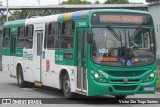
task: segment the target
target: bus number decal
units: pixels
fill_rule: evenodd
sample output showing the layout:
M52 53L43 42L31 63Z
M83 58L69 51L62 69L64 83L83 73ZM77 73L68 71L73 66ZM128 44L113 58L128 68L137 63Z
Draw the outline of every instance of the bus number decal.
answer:
M63 61L63 55L56 55L55 58L56 61Z
M109 76L109 75L101 70L99 70L99 73L105 77L106 78L110 77Z
M85 22L79 22L79 26L87 26L87 23Z

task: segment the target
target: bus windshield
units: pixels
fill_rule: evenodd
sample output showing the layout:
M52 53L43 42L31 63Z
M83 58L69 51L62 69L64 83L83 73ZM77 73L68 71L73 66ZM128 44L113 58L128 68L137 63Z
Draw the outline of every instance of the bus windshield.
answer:
M140 26L137 28L113 28L109 26L105 28L92 28L93 36L93 41L91 45L91 56L93 61L101 65L118 66L138 66L147 65L153 63L155 57L154 50L154 31L155 30L151 29L142 28L142 26Z

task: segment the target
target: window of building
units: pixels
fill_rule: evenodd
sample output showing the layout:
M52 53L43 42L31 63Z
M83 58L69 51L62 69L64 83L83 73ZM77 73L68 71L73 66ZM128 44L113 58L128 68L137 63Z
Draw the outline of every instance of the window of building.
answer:
M51 22L53 23L49 23L48 27L48 31L47 44L47 48L50 49L55 49L59 48L59 42L60 28L60 23L56 22Z
M9 42L10 32L10 28L4 28L4 32L3 41L3 47L9 47Z
M25 38L24 33L25 35L24 31L25 32L24 26L20 26L22 27L18 27L18 34L17 47L19 48L23 48L24 46Z
M62 27L61 43L61 48L64 49L73 49L74 34L74 28L75 24L74 26L74 21L66 21L68 22L63 22Z
M33 25L29 25L26 27L26 31L25 42L25 48L30 48L28 49L32 48L33 42L33 33L34 29Z

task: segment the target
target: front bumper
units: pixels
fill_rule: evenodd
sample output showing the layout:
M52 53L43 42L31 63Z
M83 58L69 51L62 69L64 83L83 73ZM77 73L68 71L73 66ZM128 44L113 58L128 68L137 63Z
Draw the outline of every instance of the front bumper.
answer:
M132 84L128 83L119 84L117 83L99 83L92 79L89 82L88 93L89 96L100 95L110 94L111 95L126 95L141 94L154 94L156 91L156 80L158 79L154 78L153 81L149 82L137 83Z

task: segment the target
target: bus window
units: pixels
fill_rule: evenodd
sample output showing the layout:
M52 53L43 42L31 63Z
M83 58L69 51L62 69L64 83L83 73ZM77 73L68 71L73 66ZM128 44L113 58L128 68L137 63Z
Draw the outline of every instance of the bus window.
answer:
M24 39L25 41L24 34L24 26L20 26L22 27L18 27L18 35L17 48L23 48L24 46Z
M66 22L63 22L62 27L61 43L61 48L64 49L73 49L73 42L74 38L73 40L74 34L74 21L70 21Z
M60 23L56 22L53 22L49 24L48 27L48 34L47 47L49 49L55 49L59 48L59 39L60 31L59 33Z
M4 32L3 43L3 47L9 47L9 42L10 32L10 28L4 28Z
M26 27L26 31L25 42L25 48L31 49L33 44L33 28L34 30L33 25L30 25Z
M44 49L48 48L47 47L47 43L48 33L48 25L46 23L45 28L45 33L44 40L45 38L44 43Z

